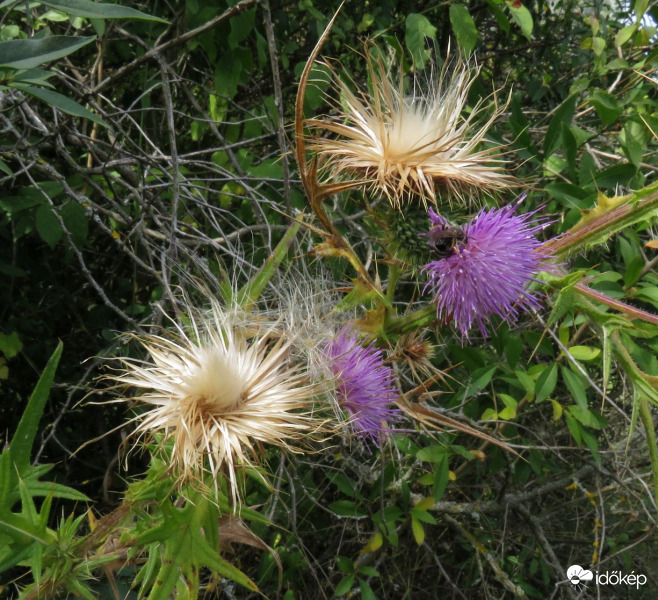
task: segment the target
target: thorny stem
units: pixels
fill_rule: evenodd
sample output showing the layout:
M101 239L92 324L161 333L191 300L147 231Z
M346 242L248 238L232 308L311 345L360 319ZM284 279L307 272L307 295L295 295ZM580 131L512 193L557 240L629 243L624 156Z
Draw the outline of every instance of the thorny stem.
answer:
M588 220L587 216L579 223L566 233L543 244L543 248L558 259L563 259L575 252L583 250L596 244L606 242L614 234L628 226L650 216L658 209L658 185L653 185L638 191L631 195L616 200L626 202Z
M658 448L656 445L656 437L653 420L648 400L645 395L641 395L639 399L639 415L647 436L647 446L650 457L650 461L652 466L654 486L654 500L657 511L658 509L658 488L656 484L658 481Z
M634 319L639 319L653 324L658 325L658 316L643 310L637 308L620 301L611 298L606 295L591 288L582 283L577 283L574 287L579 293L628 315Z
M328 246L349 260L361 279L373 289L377 287L347 241L337 229L325 211L323 201L325 197L342 189L348 189L353 184L347 184L343 186L323 186L317 183L317 162L314 158L309 168L306 156L306 147L304 135L304 122L303 107L306 90L312 68L320 52L343 5L341 4L331 20L311 53L301 76L297 92L295 108L295 131L296 145L295 152L303 185L312 209L326 231L324 235Z
M658 210L658 185L651 185L630 195L609 200L604 197L590 214L585 214L581 222L561 236L545 242L542 247L559 261L578 251L584 250L597 244L607 242L611 236L625 228L638 222L653 217ZM658 325L658 316L611 298L589 287L583 283L577 283L574 288L577 292L623 313L634 319L638 319ZM606 199L610 203L607 211L604 203Z

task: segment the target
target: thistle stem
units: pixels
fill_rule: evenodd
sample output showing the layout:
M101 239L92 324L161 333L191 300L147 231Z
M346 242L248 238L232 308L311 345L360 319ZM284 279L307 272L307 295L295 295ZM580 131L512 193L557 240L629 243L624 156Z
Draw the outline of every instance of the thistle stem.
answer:
M626 314L634 319L639 319L653 324L658 325L658 316L648 312L629 305L623 302L611 298L606 295L591 288L582 283L577 283L574 287L579 293L591 299L595 300L612 308Z
M596 208L584 214L583 219L563 235L547 241L543 244L543 248L558 259L563 259L572 254L609 241L611 237L627 227L658 215L658 183L637 191L628 196L609 199L602 195L599 196L599 203Z
M437 317L436 313L437 309L435 305L430 305L414 312L398 317L389 318L385 324L385 334L400 335L421 327L428 325L435 321Z
M658 510L658 448L656 444L656 437L653 420L647 396L641 395L639 399L639 415L646 433L647 439L647 447L649 452L650 460L652 466L654 487L654 500L657 512Z

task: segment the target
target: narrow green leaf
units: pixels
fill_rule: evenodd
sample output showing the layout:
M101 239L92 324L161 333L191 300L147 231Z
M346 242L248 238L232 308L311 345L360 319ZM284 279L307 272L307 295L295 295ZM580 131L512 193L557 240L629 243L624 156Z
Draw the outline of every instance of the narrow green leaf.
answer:
M0 514L11 509L13 503L9 503L7 500L9 496L10 489L14 487L16 481L13 469L11 456L9 450L4 450L0 455Z
M656 507L658 507L658 444L656 440L656 435L654 425L653 416L646 396L641 393L636 393L634 405L639 404L639 412L645 431L647 438L647 446L649 453L653 474L654 502Z
M336 587L334 591L334 596L337 597L342 596L348 593L352 589L355 579L354 575L348 575L342 579Z
M117 4L105 3L96 3L89 0L59 0L56 2L46 1L41 3L71 15L84 18L103 19L131 19L153 21L163 23L168 23L167 20L147 14L135 9Z
M160 568L155 578L155 582L148 597L148 600L168 600L176 595L172 593L179 579L182 575L176 563L176 551L169 545L167 545L164 557ZM179 558L181 552L179 548Z
M564 416L569 430L577 445L580 447L582 446L582 427L578 422L569 412L565 411Z
M29 400L15 433L10 446L11 456L19 472L24 473L28 466L32 448L39 424L54 378L58 363L62 354L63 344L60 342L47 364Z
M357 504L352 501L346 500L339 500L329 505L329 509L337 515L339 516L354 517L364 516L365 514L358 506Z
M588 405L585 384L583 377L566 366L561 366L561 375L573 399L579 407L587 411Z
M615 37L615 45L618 47L622 46L636 33L639 23L635 23L624 27L619 31Z
M569 348L569 351L576 360L589 361L597 360L601 353L600 349L595 347L581 346L573 346Z
M546 158L554 153L560 143L563 123L570 124L573 117L577 96L574 94L567 98L556 110L549 124L544 141L544 155Z
M84 37L62 36L49 36L51 37L14 40L0 41L0 66L11 67L17 69L32 69L44 63L56 60L72 53L95 40L96 36Z
M361 600L378 600L374 592L371 587L366 580L360 578L358 580L361 593Z
M633 10L639 22L642 19L647 10L649 6L649 0L635 0Z
M476 370L473 374L474 379L468 386L464 393L464 398L470 397L478 393L488 385L497 369L497 367L487 367Z
M461 4L451 4L449 11L449 15L453 30L457 39L459 46L463 49L466 54L470 54L475 47L478 39L478 32L474 21L469 12L467 7Z
M89 110L70 98L52 90L32 86L15 82L10 86L21 90L28 94L53 106L72 116L86 118L103 126L108 127L107 123Z
M411 522L412 532L415 540L418 546L420 546L424 543L425 535L425 531L423 526L421 522L413 516L411 516Z
M13 544L8 550L4 557L0 555L0 573L1 573L29 558L33 551L33 546L31 542L30 544L22 547Z
M301 219L297 219L290 227L258 273L237 292L237 300L240 306L247 308L258 299L263 290L287 255L294 238L302 223Z
M431 514L428 511L414 508L410 510L410 515L422 522L432 524L436 524L437 522L436 518Z
M593 410L574 405L575 406L568 407L567 411L576 419L585 426L597 429L603 429L607 424L607 420Z
M84 494L71 487L61 484L53 482L43 482L39 481L33 482L26 480L26 486L31 496L50 496L83 502L92 502L92 500Z
M434 477L432 494L433 494L434 501L438 502L442 498L449 483L449 462L446 455L443 460L436 464L434 470Z
M39 69L30 69L25 71L18 71L12 79L12 83L19 82L51 88L54 87L47 81L55 74L52 72Z
M227 561L222 558L215 552L210 547L201 536L195 536L193 550L197 560L214 572L233 581L254 592L258 592L258 585L239 569Z
M536 392L536 401L541 402L548 398L554 391L557 381L557 364L554 363L548 367L541 373L537 379L535 388Z

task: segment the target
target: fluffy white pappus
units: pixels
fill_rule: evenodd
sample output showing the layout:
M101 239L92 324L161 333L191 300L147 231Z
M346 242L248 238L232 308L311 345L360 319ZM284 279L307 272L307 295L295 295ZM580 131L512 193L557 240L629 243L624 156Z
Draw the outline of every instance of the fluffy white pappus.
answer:
M240 311L227 311L215 302L209 314L198 315L191 311L189 325L158 335L134 335L149 355L145 360L122 358L123 370L108 377L118 385L137 389L142 393L135 397L123 397L122 401L135 401L146 409L133 419L138 425L130 437L137 442L157 443L162 451L171 445L170 469L180 482L202 483L208 473L216 480L221 472L227 475L234 504L239 500L238 470L257 466L265 444L298 451L292 443L300 441L321 428L321 422L313 416L313 402L318 390L309 380L306 367L292 359L292 343L277 326L264 328L255 316L251 327L247 326L246 317L236 318Z
M318 155L320 172L331 178L359 181L367 188L385 195L395 208L401 208L406 201L414 197L435 204L438 189L445 190L448 199L461 199L476 192L500 190L515 185L515 179L501 170L504 164L501 145L482 147L488 129L505 110L506 104L499 106L493 93L494 109L484 123L475 123L488 108L485 100L479 101L465 117L469 90L481 70L459 60L447 61L442 69L426 78L415 76L412 95L405 95L404 74L401 65L396 73L386 67L376 47L367 48L364 56L370 85L368 90L354 92L358 87L354 82L340 75L341 69L326 61L321 64L331 72L338 99L329 97L334 115L305 120L305 124L314 132L321 132L309 139L308 148Z

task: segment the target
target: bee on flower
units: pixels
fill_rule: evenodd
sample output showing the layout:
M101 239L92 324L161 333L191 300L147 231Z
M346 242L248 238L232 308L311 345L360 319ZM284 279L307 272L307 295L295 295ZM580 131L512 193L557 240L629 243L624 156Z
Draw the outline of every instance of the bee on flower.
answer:
M475 324L485 338L488 334L487 326L494 315L509 323L514 321L521 311L540 308L540 299L528 286L538 272L552 267L545 262L551 257L535 234L546 226L546 220L541 218L531 221L535 213L515 214L518 204L496 209L483 209L467 224L457 227L430 209L431 228L425 236L434 258L421 269L429 277L424 290L432 293L437 307L437 318L452 320L464 340L469 338L469 331Z

